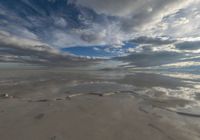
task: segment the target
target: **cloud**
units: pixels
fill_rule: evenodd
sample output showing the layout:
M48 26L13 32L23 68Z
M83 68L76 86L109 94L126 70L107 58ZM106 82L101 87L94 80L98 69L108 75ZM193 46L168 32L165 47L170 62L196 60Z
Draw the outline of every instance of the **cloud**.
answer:
M182 62L172 63L163 65L161 66L168 67L178 68L187 67L196 66L200 66L200 62L190 61L186 61L188 62Z
M128 62L129 62L133 65L139 67L147 67L158 66L171 63L174 62L174 63L180 61L181 58L185 58L185 54L183 54L175 52L169 52L165 51L153 52L151 51L145 52L141 51L143 52L134 52L128 56L116 58L119 60L122 60Z
M95 24L91 23L89 28L90 32L94 31L95 32L90 34L84 33L83 34L82 40L86 38L85 42L89 40L89 43L93 43L93 41L97 41L96 44L106 44L110 45L114 47L121 47L124 45L124 41L128 41L129 40L141 44L147 43L148 44L158 45L169 44L174 43L177 39L192 37L190 38L194 38L197 31L199 31L199 10L198 6L200 2L199 0L183 0L185 1L177 0L160 0L151 0L147 1L143 0L139 1L135 0L127 0L123 1L119 0L111 0L107 1L103 0L102 1L96 0L71 0L67 3L73 3L77 5L77 7L85 7L93 10L99 15L97 16L105 15L108 17L115 17L115 20L108 20L114 28L109 32L110 25L108 25L103 22L98 25L98 28L93 28ZM97 34L102 32L106 28L106 37L98 36ZM169 39L163 39L167 37ZM84 32L87 30L82 30ZM184 29L187 28L187 30Z
M124 16L141 15L147 14L155 10L159 10L163 9L163 10L167 9L171 9L175 8L172 6L176 5L177 8L179 5L183 5L185 3L189 1L185 0L183 1L177 0L173 1L171 0L165 1L167 0L147 0L149 1L141 0L140 1L134 0L100 0L102 1L96 0L72 0L68 2L75 2L76 4L84 6L92 9L96 11L97 13L110 15L113 16Z
M176 48L182 50L199 50L200 48L200 41L192 41L188 42L190 41L186 41L184 42L176 43Z
M10 33L3 31L1 31L0 34L0 40L1 46L10 46L14 48L16 47L17 48L25 49L36 50L40 51L45 50L49 50L47 49L45 48L47 47L34 47L37 46L43 46L47 45L47 44L40 42L37 40L28 39L15 36L10 34Z
M121 28L126 30L127 31L133 28L137 28L142 26L140 25L147 25L161 21L165 16L172 14L183 8L187 5L193 1L194 0L183 0L185 1L179 0L148 0L150 1L142 0L138 1L138 0L100 0L102 1L96 0L72 0L69 2L79 5L92 9L99 14L104 14L110 16L115 16L120 18L121 26Z
M61 17L59 18L55 18L54 21L55 25L59 27L64 28L67 26L67 23L65 19Z
M142 37L138 37L134 39L130 40L130 42L141 44L145 44L158 45L162 45L171 44L177 41L166 37L158 37L152 38L154 37L140 36Z
M0 61L7 62L25 62L41 64L66 64L74 62L79 60L79 58L77 57L75 57L67 53L62 53L60 52L56 49L48 45L37 40L26 39L11 35L9 33L0 31Z
M88 47L93 46L107 46L115 48L121 48L124 44L124 40L127 35L121 32L117 26L117 24L110 24L110 25L105 27L101 25L97 24L93 24L91 27L84 29L75 29L63 32L63 30L54 29L48 32L49 43L59 48L71 47L84 46Z
M0 31L10 34L1 38L1 42L10 46L19 46L24 49L37 50L43 49L46 51L58 51L63 48L67 48L80 46L83 47L106 46L107 48L102 47L100 49L109 51L121 55L125 53L138 51L151 52L166 51L188 53L189 50L180 49L178 42L179 43L193 40L198 38L200 29L199 19L200 17L200 12L199 8L200 2L199 0L120 0L45 0L41 1L25 0L18 1L12 1L12 5L7 1L0 1ZM126 48L127 42L137 44L132 47ZM49 46L47 47L40 47L42 46Z

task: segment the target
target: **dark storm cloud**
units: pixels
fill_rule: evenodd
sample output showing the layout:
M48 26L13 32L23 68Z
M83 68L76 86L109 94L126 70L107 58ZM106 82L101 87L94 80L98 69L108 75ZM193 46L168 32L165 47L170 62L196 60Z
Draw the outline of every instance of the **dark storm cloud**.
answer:
M166 38L167 39L160 37L155 38L151 37L142 36L137 38L136 38L132 40L129 41L131 42L141 44L145 44L158 45L162 45L171 44L176 42L177 41L172 39Z
M129 62L134 65L138 67L144 67L159 66L164 64L175 63L181 61L178 59L185 58L185 55L180 53L172 52L152 52L148 51L150 52L133 53L125 57L117 58L118 60L122 60L128 62Z
M69 2L89 8L93 9L95 11L100 14L105 14L111 16L116 16L120 18L121 26L121 28L127 31L133 28L137 28L149 22L156 22L154 21L159 20L166 14L173 13L173 12L189 2L189 0L183 0L185 1L179 0L147 0L149 1L143 0L72 0Z
M53 53L46 51L40 51L27 49L14 47L13 49L13 46L6 46L4 47L0 47L1 52L0 53L0 57L1 55L0 61L5 62L26 62L40 64L64 64L62 65L69 63L73 63L73 59L75 60L76 58L69 55L64 55ZM43 46L33 46L36 47L45 47ZM78 58L77 59L78 61Z
M4 62L25 62L41 64L67 64L72 63L79 60L79 58L66 53L62 53L51 47L45 44L35 40L26 39L10 35L9 34L5 32L1 32L0 35L0 61Z
M200 49L200 41L189 41L191 42L187 41L185 42L177 43L176 46L177 49L184 50L196 50Z
M195 18L194 24L187 29L191 32L198 27L198 15L200 15L197 10L193 11L187 9L198 9L198 2L194 0L116 0L0 0L0 32L4 34L0 42L4 51L2 53L12 54L16 51L16 56L28 54L32 59L38 57L43 59L42 54L38 56L38 52L43 54L45 56L64 55L59 51L63 48L68 48L80 46L83 47L106 46L109 48L99 48L107 50L118 49L116 52L125 52L126 47L126 43L130 41L135 43L139 46L147 43L151 47L155 47L159 46L168 48L170 44L175 44L178 36L179 38L183 37L187 38L186 34L186 30L179 30L181 27L191 25L191 20ZM149 50L145 46L143 50L144 51ZM150 47L149 49L150 53L152 50ZM185 14L188 17L184 17Z
M22 62L39 64L52 65L72 65L77 62L82 61L81 59L77 57L71 56L68 54L53 53L48 51L44 51L32 50L24 48L19 48L15 46L14 47L12 46L6 45L8 46L3 45L6 47L0 47L0 61L3 62ZM42 48L47 46L32 46L34 47L38 47ZM1 43L0 45L2 45Z

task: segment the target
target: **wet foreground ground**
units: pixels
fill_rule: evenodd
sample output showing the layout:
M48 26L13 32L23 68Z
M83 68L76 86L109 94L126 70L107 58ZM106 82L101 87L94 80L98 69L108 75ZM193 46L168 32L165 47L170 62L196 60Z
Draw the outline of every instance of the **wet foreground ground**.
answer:
M157 73L132 71L125 69L100 69L88 68L84 69L76 68L29 68L19 69L2 69L0 73L0 140L148 140L200 140L200 121L198 87L198 80L194 81L190 81L186 79L182 79Z

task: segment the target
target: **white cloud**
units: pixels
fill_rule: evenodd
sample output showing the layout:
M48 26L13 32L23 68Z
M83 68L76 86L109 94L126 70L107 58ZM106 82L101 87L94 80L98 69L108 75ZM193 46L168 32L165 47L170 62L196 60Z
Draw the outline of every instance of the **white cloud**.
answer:
M6 26L0 26L0 30L4 30L18 37L9 37L5 43L16 43L20 46L33 46L29 44L43 44L54 47L56 49L67 47L82 46L106 46L111 47L114 49L118 49L118 52L122 52L120 47L124 46L124 42L143 36L147 36L151 38L159 38L163 39L167 36L166 40L173 38L173 39L181 41L193 41L199 39L200 25L200 0L71 0L67 3L73 3L77 5L76 10L81 10L76 20L70 19L71 17L61 10L60 13L55 13L58 11L48 11L49 9L45 9L50 13L49 17L45 14L45 10L34 4L28 0L22 0L25 4L34 10L41 16L26 15L26 19L20 16L16 13L0 4L0 14L6 17L12 21L19 21L17 22L11 22L4 19L0 21L1 24ZM154 52L161 51L170 51L186 53L193 53L195 50L178 50L175 46L174 42L163 44L158 44L163 41L161 40L153 40L147 44L143 43L138 43L136 48L130 48L126 51L129 52L154 51ZM90 12L81 8L84 7L94 10L97 14L87 13ZM60 1L52 0L48 0L53 4ZM38 30L35 32L30 29ZM79 27L79 24L84 25ZM154 43L158 41L158 43ZM106 20L99 20L104 19Z
M86 7L92 9L99 14L104 14L108 16L115 16L119 20L113 21L109 25L101 23L97 25L92 23L88 24L89 28L86 30L81 30L82 34L85 34L89 36L96 36L94 40L87 43L94 45L94 44L103 45L109 45L114 47L119 48L124 45L123 42L135 38L142 36L148 36L154 38L161 36L168 36L174 39L193 38L191 39L199 37L200 27L199 21L200 15L200 6L200 0L144 0L107 0L72 0L68 3L74 3L80 6ZM180 51L173 48L173 45L162 45L159 47L151 45L155 48L152 50ZM127 52L134 51L134 49L131 49Z
M180 68L185 67L198 66L200 66L200 62L190 61L186 61L188 62L180 62L168 64L162 65L160 66L167 67Z
M181 51L177 49L176 48L173 44L169 44L171 45L165 45L157 46L153 46L152 49L153 52L158 52L162 51L173 52L181 53Z
M67 23L65 19L61 17L59 18L55 18L54 21L55 25L59 27L62 27L63 28L67 26Z
M75 2L76 4L84 6L90 8L94 10L98 13L103 14L101 13L113 16L123 16L121 17L127 16L125 17L129 16L131 17L135 15L141 15L148 14L154 11L163 11L164 14L167 10L171 12L172 11L176 10L186 3L190 2L192 0L147 0L149 1L143 0L139 0L141 1L135 0L100 0L102 1L96 0L72 0L69 2Z
M14 36L7 32L3 31L1 31L0 34L0 43L1 47L5 47L7 46L15 48L31 50L40 51L45 51L54 53L58 53L58 52L47 44L45 43L43 43L38 40L29 39L17 37L18 36Z
M159 22L157 24L157 28L153 29L154 30L153 34L156 35L166 35L170 36L174 38L189 38L187 37L194 38L199 37L200 26L199 22L200 18L200 0L193 0L187 5L186 5L183 7L178 11L168 15Z
M123 41L127 39L128 41L128 36L119 30L118 24L111 24L107 26L105 26L98 24L93 23L89 28L83 29L74 29L67 31L66 29L66 31L55 29L50 32L48 32L49 34L49 43L52 44L58 48L68 47L81 46L106 46L104 45L109 46L115 48L120 48L124 45Z
M133 28L140 29L137 27L141 28L141 24L144 30L145 30L151 26L154 26L154 24L162 20L163 17L167 16L176 12L182 8L183 8L194 1L196 0L147 0L149 1L143 0L139 0L141 1L135 0L100 0L102 1L96 0L72 0L69 2L73 2L79 5L89 8L93 9L95 11L100 14L105 14L109 16L117 16L121 18L120 22L121 22L123 28L129 29Z

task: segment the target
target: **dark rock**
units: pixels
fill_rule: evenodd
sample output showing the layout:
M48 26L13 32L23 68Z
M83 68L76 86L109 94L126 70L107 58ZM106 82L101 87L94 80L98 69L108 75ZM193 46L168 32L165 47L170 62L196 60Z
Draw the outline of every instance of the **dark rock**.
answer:
M36 117L35 115L35 119L39 119L38 120L42 119L45 115L44 113L42 113L38 114Z
M0 98L9 98L9 95L5 93L6 94L0 94Z

